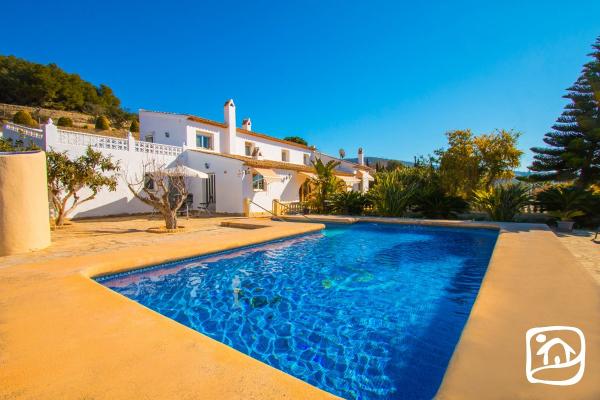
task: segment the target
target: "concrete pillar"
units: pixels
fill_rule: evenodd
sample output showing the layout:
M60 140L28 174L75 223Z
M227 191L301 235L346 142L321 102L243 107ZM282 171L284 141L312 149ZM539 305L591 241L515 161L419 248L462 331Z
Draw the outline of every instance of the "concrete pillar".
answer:
M243 213L245 217L250 217L250 209L251 199L249 198L244 198L243 203Z
M127 135L128 143L128 151L130 152L134 152L135 150L135 139L132 133L130 132L128 132L128 137Z
M53 119L49 118L47 123L42 126L43 133L44 137L43 139L44 143L43 150L48 151L53 148L57 148L58 138L58 134L56 125L54 125L52 120Z
M20 253L42 249L50 245L50 231L46 163L45 153L41 151L34 152L0 153L0 256Z

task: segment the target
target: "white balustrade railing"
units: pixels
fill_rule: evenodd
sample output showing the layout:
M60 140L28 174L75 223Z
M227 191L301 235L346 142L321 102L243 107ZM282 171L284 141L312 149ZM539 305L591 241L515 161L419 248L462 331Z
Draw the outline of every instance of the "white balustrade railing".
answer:
M46 126L54 128L46 131L46 133L49 137L49 143L56 143L68 145L83 146L104 149L126 151L132 151L150 154L170 156L177 156L183 152L183 147L169 145L135 140L131 137L126 139L80 132L58 129L53 125ZM4 129L20 135L28 136L37 139L44 139L44 130L33 128L12 123L5 123Z
M135 141L135 151L138 152L156 154L160 155L175 156L179 155L183 151L183 147L169 145L150 142L140 141Z
M5 129L7 129L19 134L26 136L32 137L38 139L43 139L43 133L42 129L38 129L9 122L4 125Z
M94 148L100 148L125 151L129 150L128 140L119 138L91 134L73 131L68 131L60 129L57 129L58 137L58 142L64 144L83 146L90 146Z

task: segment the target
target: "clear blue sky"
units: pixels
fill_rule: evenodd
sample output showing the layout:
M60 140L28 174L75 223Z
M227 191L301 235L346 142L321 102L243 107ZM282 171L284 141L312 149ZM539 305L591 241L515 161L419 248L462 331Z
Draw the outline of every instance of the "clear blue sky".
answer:
M321 1L275 2L164 2L160 5L138 1L84 1L8 2L3 5L1 52L43 63L53 62L95 84L104 83L113 88L126 107L190 113L221 121L223 101L232 97L237 104L239 124L242 117L251 116L255 130L277 136L300 135L326 152L336 153L341 146L351 158L362 145L367 155L411 160L414 155L427 154L445 144L444 131L468 127L480 134L498 128L514 129L524 132L519 146L524 150L541 143L542 137L563 109L565 88L575 81L596 36L600 35L600 1L520 1L489 5L482 1L396 2L325 2ZM528 150L522 165L528 164L532 157Z

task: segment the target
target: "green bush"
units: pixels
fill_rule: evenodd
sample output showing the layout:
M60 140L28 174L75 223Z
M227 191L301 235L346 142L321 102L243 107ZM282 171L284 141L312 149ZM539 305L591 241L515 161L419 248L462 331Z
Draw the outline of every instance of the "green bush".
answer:
M96 129L105 130L109 130L110 128L110 123L107 117L105 116L100 116L96 119L95 123L95 127Z
M383 171L376 173L375 182L369 193L375 212L382 216L404 216L415 204L417 199L424 193L434 190L439 187L439 177L434 168L430 166L420 166L410 167L400 166L392 171Z
M596 195L592 191L583 189L575 186L561 185L556 185L545 189L536 195L536 202L542 209L548 211L548 214L560 220L575 220L581 226L593 226L598 223L598 219L600 216L600 195Z
M463 213L468 210L469 206L467 202L463 198L446 194L441 188L436 188L436 189L428 191L416 197L414 210L422 214L424 217L432 219L453 219L457 218L457 215Z
M334 213L344 215L360 215L363 213L364 209L369 203L369 199L363 193L354 191L342 192L333 194L330 199L331 208Z
M39 127L38 123L34 120L29 112L24 110L19 110L13 117L13 122L16 124L25 125L33 127Z
M71 118L62 116L58 118L57 122L57 126L66 127L72 127L73 125L73 121Z
M139 132L140 128L139 123L135 118L131 123L129 130L131 132Z
M530 197L528 193L528 189L525 185L519 184L505 184L490 188L489 190L481 189L473 192L472 206L476 209L486 212L490 219L496 221L513 221L517 213L530 202Z

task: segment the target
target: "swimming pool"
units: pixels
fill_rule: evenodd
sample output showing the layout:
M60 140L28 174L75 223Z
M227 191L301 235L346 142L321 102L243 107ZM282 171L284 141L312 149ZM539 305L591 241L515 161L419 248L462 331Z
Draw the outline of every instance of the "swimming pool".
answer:
M300 379L341 397L369 399L429 399L435 395L475 299L499 233L495 230L360 223L354 225L330 226L321 232L97 279L104 285L162 314Z

